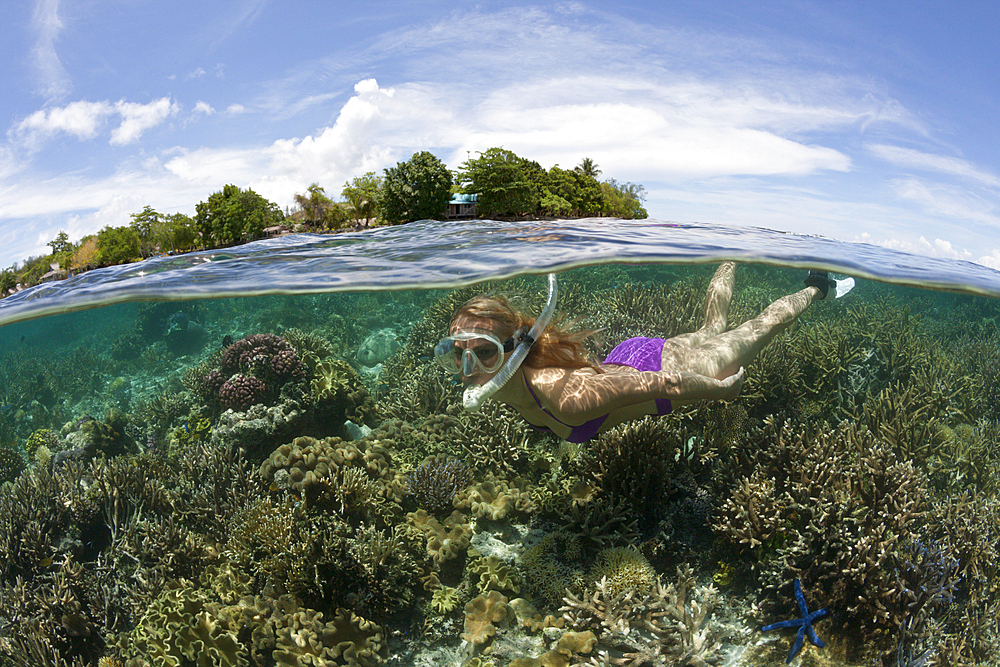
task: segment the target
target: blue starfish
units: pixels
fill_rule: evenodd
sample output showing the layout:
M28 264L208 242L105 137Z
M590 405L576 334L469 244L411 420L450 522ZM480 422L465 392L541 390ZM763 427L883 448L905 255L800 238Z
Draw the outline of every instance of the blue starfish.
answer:
M824 642L818 638L812 626L813 621L828 614L829 610L825 608L809 612L804 596L801 590L800 581L796 578L794 582L794 592L802 618L783 621L762 627L762 632L785 628L799 627L798 632L790 653L785 663L790 664L802 647L804 638L806 635L814 645L821 648L825 646Z

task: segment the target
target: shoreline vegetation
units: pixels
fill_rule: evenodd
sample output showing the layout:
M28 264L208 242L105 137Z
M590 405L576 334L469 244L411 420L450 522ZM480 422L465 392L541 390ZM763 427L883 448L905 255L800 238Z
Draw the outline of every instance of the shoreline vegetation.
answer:
M264 238L299 232L335 234L426 219L449 220L488 219L509 220L537 220L587 217L646 218L644 186L599 177L602 172L590 157L569 171L556 165L545 171L539 164L500 147L471 155L453 172L430 152L422 151L378 174L370 171L343 184L341 201L334 201L318 183L311 184L305 193L295 193L295 205L284 210L252 190L228 184L195 206L194 217L181 213L163 214L146 205L141 212L131 214L131 224L119 227L108 226L73 243L64 230L48 243L52 253L27 259L0 272L0 298L44 282L63 279L95 268L136 262L154 257L223 248Z

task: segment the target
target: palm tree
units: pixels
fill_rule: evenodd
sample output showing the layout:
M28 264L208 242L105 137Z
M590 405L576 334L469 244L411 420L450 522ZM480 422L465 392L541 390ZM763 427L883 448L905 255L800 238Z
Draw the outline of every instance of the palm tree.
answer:
M585 157L575 169L577 173L595 178L602 173L595 162L590 157Z

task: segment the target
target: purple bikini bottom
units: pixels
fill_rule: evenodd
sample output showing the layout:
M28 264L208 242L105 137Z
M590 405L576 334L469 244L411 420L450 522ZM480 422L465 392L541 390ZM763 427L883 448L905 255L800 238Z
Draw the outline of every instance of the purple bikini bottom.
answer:
M662 352L666 339L660 338L635 337L625 340L614 348L602 363L628 366L640 371L660 371L662 362Z

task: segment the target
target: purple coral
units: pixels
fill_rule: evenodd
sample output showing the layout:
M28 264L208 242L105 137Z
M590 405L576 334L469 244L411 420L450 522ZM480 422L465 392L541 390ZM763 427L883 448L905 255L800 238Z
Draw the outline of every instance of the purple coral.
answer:
M236 374L229 378L221 387L219 391L219 397L224 407L239 411L243 411L255 404L262 402L266 394L267 389L265 383L259 379L250 375Z
M409 491L414 497L418 506L436 514L446 513L453 508L453 499L456 493L464 489L473 481L473 467L468 463L442 455L430 456L406 477Z
M279 335L268 333L250 335L234 343L223 352L220 369L223 374L230 375L239 372L271 372L278 378L286 380L295 377L305 377L305 371L300 359L288 342Z

